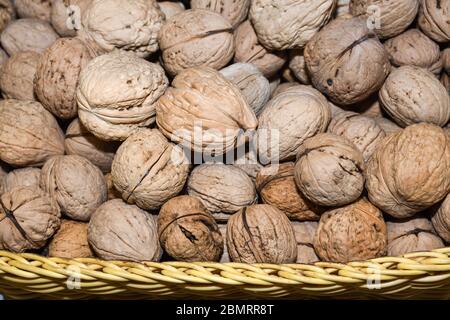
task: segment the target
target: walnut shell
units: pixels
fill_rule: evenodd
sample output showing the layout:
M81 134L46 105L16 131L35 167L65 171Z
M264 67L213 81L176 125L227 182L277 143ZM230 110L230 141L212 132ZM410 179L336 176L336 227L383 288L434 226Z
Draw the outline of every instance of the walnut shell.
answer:
M41 55L32 51L22 51L24 52L19 52L11 56L2 67L0 78L0 85L3 97L6 99L31 100L35 100L34 87L33 83L38 63Z
M295 262L297 257L297 245L293 228L289 220L283 212L269 205L262 204L245 207L235 214L231 216L227 225L227 245L229 256L233 262L246 263L271 263L278 264Z
M397 132L402 130L402 128L400 127L392 121L386 118L382 117L378 117L374 119L377 123L383 130L386 134L386 135Z
M445 72L443 72L440 79L441 83L446 89L450 96L450 75L449 75Z
M386 226L381 212L365 199L363 198L351 204L325 212L322 216L314 239L314 245L315 251L321 260L342 263L358 260L366 260L386 255L387 249L387 233Z
M382 128L377 123L375 119L363 116L353 112L341 112L332 119L328 127L328 132L344 137L355 144L355 146L362 152L365 162L371 157L377 146L386 135Z
M106 175L105 173L105 179L107 184L108 192L108 200L117 199L122 199L121 194L115 187L113 182L111 173L107 173Z
M31 249L39 249L45 246L48 239L51 238L60 226L60 214L58 206L54 200L47 194L38 189L26 187L19 187L3 194L0 199L0 247L13 252L19 253Z
M251 0L236 0L230 1L208 0L191 0L191 9L205 9L213 11L220 14L229 21L233 28L237 27L240 23L246 19L249 9Z
M433 215L431 220L433 225L435 229L438 234L445 242L450 243L450 195L449 193L442 203Z
M257 158L257 152L254 150L252 150L247 152L242 156L235 160L232 164L233 165L239 168L245 172L254 182L258 173L263 167L259 162Z
M3 192L7 192L19 187L28 187L36 189L39 188L39 184L41 172L39 168L28 167L24 168L16 169L11 171L5 176L3 184Z
M0 196L3 194L4 190L4 188L5 180L8 174L8 169L9 169L7 165L1 161L0 162Z
M450 24L448 18L450 15L450 1L434 0L421 0L421 4L418 17L418 24L422 31L428 36L434 40L438 42L448 42L450 39Z
M222 154L232 149L236 146L239 133L242 129L251 130L257 128L257 120L253 111L248 105L239 89L218 72L208 67L197 67L182 71L176 76L171 85L157 103L156 109L157 113L156 121L159 128L165 136L172 140L196 151L202 151L207 150L218 154Z
M361 18L338 18L327 25L309 41L305 48L304 55L307 66L313 85L337 104L348 105L364 100L381 87L390 70L389 56L384 47L373 33L367 26L365 20Z
M164 22L164 15L160 10L156 1L140 0L93 0L84 10L81 23L82 27L78 32L78 36L85 41L92 50L98 54L110 52L116 49L127 51L131 51L142 57L146 57L158 50L158 34Z
M50 22L50 18L52 2L51 0L14 0L15 7L18 17L23 18L35 18Z
M52 156L64 154L64 136L55 118L38 102L14 100L13 99L0 101L0 159L14 166L37 166L41 165Z
M53 27L56 31L61 37L73 37L77 35L77 31L81 29L81 18L86 9L93 0L52 0L51 17L51 23Z
M10 56L21 51L33 51L41 54L46 48L53 44L57 40L58 36L48 22L37 19L30 19L20 19L10 22L1 35L1 45Z
M437 78L430 72L421 68L410 66L402 66L391 73L384 84L379 93L380 100L384 109L393 119L398 124L403 127L416 123L425 122L440 126L444 126L450 120L450 97L446 90Z
M248 63L235 63L221 70L220 73L240 89L248 105L252 108L257 116L260 112L270 98L270 86L269 82L262 74L255 65Z
M8 54L2 49L0 47L0 71L1 73L1 69L5 63L6 63L9 58Z
M303 54L303 50L291 50L289 53L289 68L292 72L296 79L302 84L309 85L311 82L306 65L305 59Z
M324 133L305 140L299 149L295 166L295 182L302 193L307 199L320 206L340 206L348 204L358 199L364 188L364 159L362 154L353 143L343 137L327 133Z
M258 152L262 164L274 163L277 161L284 161L294 159L300 147L304 140L317 134L325 131L330 121L331 115L329 105L326 99L320 92L315 89L305 86L298 85L290 88L270 100L264 108L258 119L259 124L258 129Z
M78 118L72 121L66 130L65 145L66 153L70 155L78 155L86 158L99 168L105 173L110 172L113 159L119 144L112 142L106 142L97 138L88 131L80 122Z
M450 74L450 48L446 48L448 49L443 50L441 54L443 66L444 70L448 73L446 74Z
M232 165L216 164L205 164L195 167L189 177L187 185L187 191L190 196L199 198L210 213L226 213L231 214L246 206L250 205L256 202L257 196L254 183L248 175L242 170Z
M45 163L42 169L40 183L40 187L57 200L62 212L72 219L82 221L88 221L93 213L101 204L107 200L107 186L103 175L99 168L95 166L87 159L76 155L67 155L52 158Z
M291 223L294 231L297 244L297 258L296 263L307 264L311 264L320 260L315 252L313 244L314 242L314 237L318 227L318 223L310 221L302 222L298 222L296 221Z
M284 51L271 52L264 48L258 41L258 39L252 25L249 20L247 20L239 25L234 32L234 37L235 51L234 62L251 63L258 67L265 77L269 78L275 75L283 66L288 58Z
M419 0L397 0L393 1L387 0L350 0L350 13L355 16L362 16L367 19L367 25L371 25L373 29L381 39L393 37L404 32L414 20L419 10Z
M368 192L369 200L384 212L396 218L405 218L410 217L421 211L430 207L444 198L450 192L450 138L440 127L423 123L410 126L400 131L387 136L379 145L366 167L366 188Z
M85 67L92 58L87 48L79 39L73 38L61 38L44 51L37 66L36 76L34 82L35 93L38 99L46 109L53 113L57 117L63 119L71 119L77 116L77 111L76 90L79 78L80 71Z
M131 204L135 204L144 209L157 209L163 205L166 201L180 193L186 181L190 167L187 158L182 149L169 142L157 129L142 129L129 137L118 149L112 164L112 176L115 187L122 194L122 198L127 202Z
M3 31L10 22L15 19L16 15L14 6L11 0L0 0L0 33L3 32Z
M169 84L163 69L159 66L142 59L131 53L117 51L92 59L81 72L79 76L79 82L76 94L76 98L78 105L78 114L81 122L89 131L102 140L124 140L140 127L146 127L155 121L155 102L164 92Z
M223 241L224 249L223 247L223 252L222 256L220 260L220 263L227 263L231 262L230 259L227 248L227 242L226 244L227 235L226 237L227 231L227 225L225 224L218 224L219 230L221 233Z
M143 261L157 261L161 258L162 252L158 239L157 226L156 218L138 207L133 205L129 205L119 199L115 199L102 204L94 213L89 223L88 232L88 240L95 253L102 259L107 260L119 260L140 262Z
M188 196L180 196L167 201L162 207L158 216L158 230L159 238L162 248L173 258L180 261L186 261L190 262L199 261L219 261L223 252L223 240L219 228L212 215L208 213L201 201L196 198Z
M256 178L256 187L261 197L262 202L276 207L287 215L289 219L302 221L313 220L319 220L322 210L317 206L312 203L305 197L301 193L297 188L294 177L294 162L288 162L277 165L268 166L262 169L258 174Z
M338 17L345 16L349 14L350 12L349 3L350 5L350 0L337 0L337 7L335 12L335 16Z
M273 50L280 50L302 48L320 28L326 24L331 17L336 5L336 0L321 0L307 1L285 0L281 1L277 0L253 0L251 4L249 15L261 44L268 49Z
M184 11L176 15L164 24L159 34L159 42L162 53L161 55L165 69L170 75L174 76L186 69L199 66L206 66L218 70L226 66L233 57L234 53L234 48L232 28L229 22L219 14L208 10L196 9Z
M430 251L439 248L444 247L444 244L440 238L436 235L432 225L428 219L418 217L420 218L412 218L405 220L387 222L388 242L388 256L400 256L404 254L419 251Z
M69 220L61 220L61 226L54 236L49 245L49 250L48 255L51 257L56 257L70 259L94 257L94 254L88 243L88 224Z
M417 29L411 29L393 38L387 40L384 44L385 47L390 56L390 60L393 65L397 67L405 65L410 65L424 68L435 74L440 74L442 67L442 63L439 45L437 44Z
M185 10L185 6L182 2L164 1L160 1L162 2L158 2L160 9L165 16L165 19L168 20L172 17L181 12Z

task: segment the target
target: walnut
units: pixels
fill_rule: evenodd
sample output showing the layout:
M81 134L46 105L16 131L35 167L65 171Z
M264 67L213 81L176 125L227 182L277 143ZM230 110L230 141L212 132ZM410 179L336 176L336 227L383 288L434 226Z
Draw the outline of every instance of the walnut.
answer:
M196 151L209 151L220 154L233 149L237 143L238 136L241 130L254 130L257 126L257 120L253 111L248 105L239 89L218 72L208 67L197 67L182 71L174 79L171 86L159 100L156 107L157 114L156 119L157 125L164 135L176 143L180 143Z
M276 76L271 79L269 79L269 83L271 92L271 98L273 98L277 92L276 92L278 87L281 85L281 78L278 76Z
M450 75L449 75L445 72L443 72L440 79L441 84L445 87L450 96Z
M158 230L159 238L162 248L173 258L180 261L219 261L223 252L223 240L219 228L212 215L208 213L201 201L196 198L188 196L180 196L170 200L163 205L158 216Z
M14 0L15 7L17 14L20 18L34 18L44 20L49 22L50 18L52 2L51 0Z
M5 180L8 174L9 167L4 163L0 160L0 196L3 194L4 190L4 188Z
M51 257L68 258L66 259L86 258L93 257L94 254L88 243L88 224L86 223L67 220L61 220L61 226L54 236L49 245L49 250L48 255Z
M118 199L122 199L121 194L115 187L113 182L111 173L108 173L104 175L107 184L108 192L108 200Z
M207 66L218 70L226 66L233 57L234 53L234 48L232 28L229 22L219 14L211 11L198 9L184 11L176 15L164 24L159 34L159 42L162 53L161 55L165 69L170 75L174 76L178 74L182 71L191 67L202 66Z
M70 155L78 155L84 157L90 161L104 172L110 172L113 159L119 144L112 142L106 142L97 138L93 135L82 125L78 119L74 119L67 128L65 139L65 145L66 153Z
M418 17L418 24L422 31L428 36L434 40L438 42L448 42L450 39L450 24L448 18L450 15L450 1L434 0L421 0L421 4Z
M428 219L419 217L417 218L412 218L405 220L387 222L388 246L388 256L400 256L407 253L419 251L428 251L443 247L445 246L443 242L435 233L431 223Z
M368 192L369 200L384 212L396 218L406 218L430 207L444 198L450 192L450 137L439 127L429 124L422 123L409 126L405 129L389 135L381 142L369 161L366 168L366 188Z
M57 40L58 36L49 23L38 19L26 19L19 19L11 22L1 34L1 44L2 46L10 56L21 51L33 51L41 54L43 51Z
M39 249L45 246L48 239L51 238L60 226L60 213L57 203L47 194L38 189L26 187L19 187L3 194L0 199L0 247L10 251L19 253L31 249Z
M256 115L258 115L269 99L270 95L270 86L269 82L262 74L255 65L248 63L235 63L221 70L220 73L240 89L248 105L252 108Z
M302 222L295 222L297 221L291 223L293 227L297 244L297 263L307 264L311 264L320 260L315 252L313 244L314 242L314 237L318 227L318 223L310 221Z
M88 240L95 253L102 259L107 260L120 260L140 262L143 261L158 261L162 255L162 250L159 243L157 229L157 222L155 217L134 205L129 205L119 199L115 199L106 202L97 209L90 220L88 230Z
M283 66L288 58L284 51L271 52L264 48L258 41L258 39L252 25L249 20L247 20L238 26L234 33L234 37L235 51L234 62L251 63L258 67L265 77L269 78L275 75Z
M377 123L383 130L386 134L386 135L397 132L402 130L403 129L390 120L386 118L382 117L378 117L374 119Z
M435 74L439 74L442 68L442 63L439 45L437 44L417 29L411 29L393 38L387 40L384 45L390 56L390 60L393 65L397 67L405 65L410 65L424 68Z
M180 193L188 176L190 167L187 158L182 149L169 142L157 129L141 129L127 139L118 149L112 164L112 176L115 187L122 194L122 198L127 202L131 204L135 204L144 209L157 209L163 205L166 201Z
M288 162L277 165L273 165L263 168L258 174L256 180L256 187L261 197L263 203L271 205L277 208L286 214L289 219L302 221L311 220L319 220L322 209L310 202L307 198L303 196L297 188L294 177L294 162Z
M164 13L166 20L168 20L172 17L181 12L185 10L185 6L182 2L164 1L163 1L158 3L161 11Z
M77 35L77 31L81 29L81 18L83 14L88 6L93 0L52 0L51 15L51 23L53 27L56 31L61 37L73 37Z
M56 199L63 213L74 220L84 221L88 221L93 213L101 204L107 200L107 186L102 172L87 159L76 155L67 155L51 158L45 163L42 169L40 183L40 187Z
M407 29L410 24L414 21L419 9L419 0L397 0L393 1L387 0L350 0L350 13L355 16L362 16L367 19L367 24L370 25L381 39L389 38L400 34Z
M328 127L328 132L344 137L355 144L355 146L362 152L365 162L371 157L377 146L386 135L382 128L377 123L375 119L363 116L353 112L341 112L332 119Z
M55 118L38 102L14 100L13 99L0 101L0 159L14 166L37 166L41 165L52 156L64 154L64 136Z
M337 6L335 14L336 17L340 17L343 16L348 15L350 11L349 4L350 4L350 0L337 0Z
M438 79L430 72L421 68L410 66L402 66L391 73L384 84L379 93L380 100L384 109L393 119L398 124L403 127L416 123L425 122L440 126L444 126L450 120L450 97L445 89Z
M364 100L381 87L390 70L389 56L384 47L373 33L367 26L365 20L361 18L338 18L327 25L308 42L304 52L305 60L313 85L328 96L334 103L345 105L353 104Z
M345 263L356 260L364 260L384 256L387 251L387 235L386 226L381 212L364 198L363 198L351 204L325 212L322 216L314 239L314 245L315 251L321 260L334 262Z
M277 85L271 96L272 99L282 93L293 87L295 87L299 86L299 83L295 82L285 82Z
M431 220L433 225L435 229L438 234L445 242L450 243L450 195L449 193L439 207L434 213Z
M164 92L169 84L163 69L159 66L142 59L131 53L117 51L92 59L81 72L79 76L79 82L76 94L76 98L78 105L78 114L81 122L91 133L103 140L124 140L140 127L146 127L155 121L155 102Z
M272 50L280 50L302 48L320 28L326 24L330 19L335 8L336 0L312 0L305 1L287 0L283 1L273 0L253 0L251 4L249 15L261 44L265 47Z
M210 213L226 213L231 214L246 206L250 205L256 202L257 196L254 183L248 175L242 170L232 165L216 164L205 164L195 167L189 177L187 185L187 191L190 196L199 198Z
M448 49L443 50L441 54L443 66L444 70L448 73L446 74L450 74L450 48L446 48Z
M46 109L53 113L57 117L64 119L71 119L77 116L77 112L76 89L78 82L80 72L88 63L92 58L88 50L81 41L75 38L61 38L48 48L45 51L42 55L37 66L36 76L34 81L35 87L35 92L38 99Z
M303 54L303 50L291 50L289 53L289 68L292 72L296 79L302 84L309 85L311 82L310 77L307 70L305 59Z
M225 224L219 224L218 226L222 236L224 247L222 256L220 260L220 263L229 263L230 261L230 259L227 248L226 239L227 225Z
M1 74L3 66L7 61L9 58L8 54L2 49L0 47L0 74Z
M39 59L40 59L40 54L32 51L22 51L24 52L19 52L11 56L2 67L2 70L0 76L0 85L4 99L32 100L35 100L34 87L33 83Z
M324 133L305 140L298 151L297 160L294 171L296 184L302 193L307 199L316 204L322 206L340 206L348 204L359 198L364 188L364 159L362 154L353 143L343 137L327 133Z
M259 162L257 158L257 154L255 150L252 150L247 152L242 156L235 160L232 164L237 167L244 171L252 180L254 183L258 173L263 167Z
M10 22L15 19L16 15L14 5L11 0L0 0L0 33L3 32L3 31Z
M4 179L3 186L3 191L6 192L10 191L18 187L24 187L39 188L39 184L41 172L39 168L28 167L26 168L22 168L13 170L8 173Z
M269 101L258 118L258 148L259 156L263 164L267 164L271 162L291 160L295 157L301 145L305 139L325 131L329 123L331 116L329 105L325 97L318 91L309 87L299 85L291 88L276 96Z
M156 1L140 0L93 0L84 10L81 23L82 27L78 32L78 36L85 41L92 50L98 54L110 52L116 49L133 52L142 57L146 57L158 50L158 34L164 21L164 15L160 10Z
M249 9L251 0L235 0L231 1L209 0L191 0L191 7L194 9L205 9L210 10L216 12L220 14L229 21L233 28L237 27L240 23L246 19Z
M262 204L245 207L230 217L227 227L227 245L229 256L233 262L246 263L271 263L278 264L295 262L297 257L297 245L293 228L289 220L283 212L269 205Z

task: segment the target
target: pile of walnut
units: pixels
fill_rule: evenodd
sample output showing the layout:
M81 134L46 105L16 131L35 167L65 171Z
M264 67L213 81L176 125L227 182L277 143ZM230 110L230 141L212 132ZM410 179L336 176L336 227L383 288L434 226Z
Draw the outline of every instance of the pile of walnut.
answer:
M229 261L247 263L312 263L316 261L345 262L440 248L450 244L450 1L428 0L243 0L227 1L209 0L173 1L137 0L0 0L0 87L3 98L0 102L0 249L67 258L94 257L109 260L142 261ZM218 156L232 153L246 144L248 152L230 159ZM255 132L255 150L250 150L250 137L242 138L242 130ZM194 162L193 154L205 155L213 149L215 157ZM266 132L278 132L279 142L274 145Z

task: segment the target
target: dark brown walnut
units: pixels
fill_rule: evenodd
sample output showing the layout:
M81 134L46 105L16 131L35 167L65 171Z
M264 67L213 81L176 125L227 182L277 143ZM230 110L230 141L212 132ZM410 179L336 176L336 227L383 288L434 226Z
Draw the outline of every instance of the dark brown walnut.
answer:
M422 31L428 36L434 40L438 42L448 42L450 39L450 25L449 21L450 11L450 2L447 0L421 0L421 4L418 17L418 24Z
M384 212L396 218L405 218L413 216L417 213L428 208L442 200L450 192L450 138L440 127L423 123L409 126L405 129L389 135L381 142L366 166L366 188L368 192L369 200Z
M67 220L62 220L60 227L49 244L48 256L70 259L94 257L94 254L88 243L88 224L86 223Z
M116 199L120 199L122 198L121 194L114 186L111 173L107 173L106 175L105 173L105 179L107 184L108 192L108 200Z
M116 260L140 262L143 261L158 261L162 255L162 250L160 246L158 238L156 218L145 211L133 205L129 205L119 199L115 199L105 203L98 208L93 215L89 223L88 232L88 241L97 256L105 260Z
M377 123L383 130L386 134L386 135L397 132L402 130L402 128L392 121L384 117L379 117L375 118L375 120Z
M17 14L19 18L33 18L40 19L46 21L50 21L51 10L52 2L51 0L14 0L15 7Z
M240 23L246 19L249 9L251 0L235 0L231 1L211 0L191 0L191 8L196 9L204 9L213 11L220 14L230 22L233 28L237 27Z
M39 184L41 172L39 168L28 167L26 168L22 168L13 170L8 173L5 177L3 183L3 188L4 192L10 191L16 188L21 187L39 188Z
M439 236L446 242L450 244L450 193L444 200L437 210L436 210L432 216L432 222L435 229Z
M311 264L320 261L315 251L313 243L314 243L314 238L318 227L318 223L310 221L302 222L298 222L291 222L294 230L295 236L297 243L297 258L296 263L307 264Z
M87 159L76 155L64 155L66 156L53 157L44 164L41 174L40 187L56 199L61 209L62 213L75 220L84 221L88 221L93 213L101 204L107 200L107 186L103 175L99 168L94 165Z
M226 66L233 57L234 53L233 33L231 24L223 17L219 14L208 10L198 9L194 9L184 11L174 16L163 25L159 33L159 43L161 51L161 56L164 67L169 74L173 76L188 68L200 66L210 67L214 69L218 70Z
M419 10L419 0L351 0L349 5L350 13L355 16L362 16L367 20L367 24L371 26L380 38L384 39L393 37L404 32L414 20Z
M93 0L52 0L51 15L51 23L53 27L56 31L61 37L73 37L77 35L77 31L81 29L81 18L85 11L88 6Z
M0 247L10 251L19 253L32 249L39 249L45 246L48 239L50 239L60 226L60 212L57 203L49 195L38 189L26 187L19 187L3 194L0 199Z
M46 49L40 58L37 68L36 75L34 80L36 96L43 106L57 117L63 119L71 119L77 116L77 111L76 90L80 72L92 58L86 46L78 38L61 38L53 43L50 47Z
M36 100L34 92L34 87L33 83L38 64L41 55L32 51L22 51L24 52L19 52L11 56L2 67L0 77L0 86L4 99L32 100Z
M375 119L363 116L354 112L347 112L343 111L336 115L331 121L328 127L328 132L344 137L355 144L355 146L362 152L365 162L371 157L377 146L386 135L382 128L377 123Z
M308 139L302 144L298 152L294 171L296 184L299 189L306 198L317 205L334 207L348 204L358 199L364 188L364 159L362 154L353 143L343 137L328 133L323 133Z
M186 261L190 262L199 261L219 261L223 253L223 239L218 226L214 218L207 210L199 199L189 196L180 196L169 200L162 207L158 216L158 230L159 238L162 248L173 258L180 261Z
M439 74L442 68L441 52L438 44L437 44L429 38L418 29L411 29L393 38L387 40L384 45L389 54L392 65L397 67L405 65L410 65L424 68L435 74Z
M0 102L0 159L7 163L16 166L37 166L41 165L52 156L64 154L64 136L56 120L51 113L46 110L41 104L37 102L14 100L4 100Z
M339 18L334 20L327 25L309 41L305 48L304 55L306 63L313 85L328 96L334 103L345 105L353 104L364 100L381 87L391 68L388 53L378 39L374 32L367 27L366 20L362 18Z
M141 129L127 139L118 149L112 164L112 176L115 187L122 194L122 198L128 203L133 204L137 204L140 208L154 210L160 208L166 201L180 193L186 181L190 168L189 161L181 148L171 143L156 129Z
M283 66L288 58L284 51L276 51L272 52L263 47L258 41L256 34L250 21L247 20L238 26L234 33L235 53L234 62L251 63L257 66L260 71L262 72L265 77L269 78L275 75Z
M13 2L10 0L0 0L0 34L4 30L9 23L11 21L15 19L16 15Z
M70 155L78 155L86 158L99 168L105 173L110 172L113 159L116 151L119 145L115 142L107 142L99 139L89 132L81 123L78 118L73 120L66 130L65 141L65 145L66 153Z
M263 203L271 205L282 211L287 215L289 219L302 221L311 220L319 220L321 214L323 210L309 201L306 197L303 196L296 186L294 178L294 162L288 162L277 165L268 166L264 168L257 174L256 181L256 187L261 197Z
M243 208L238 212L230 217L227 226L227 248L231 261L242 263L271 263L278 264L295 262L297 257L297 245L293 228L288 218L284 213L272 206L264 204L260 204Z
M430 251L435 249L444 247L443 241L436 234L430 221L426 218L416 217L418 218L411 218L406 220L402 220L387 222L388 242L388 250L387 254L390 256L400 256L407 253L422 251Z
M353 261L370 259L386 255L387 249L387 233L386 226L381 211L363 198L349 205L325 212L322 216L314 239L314 245L315 251L322 261L326 261L342 263Z

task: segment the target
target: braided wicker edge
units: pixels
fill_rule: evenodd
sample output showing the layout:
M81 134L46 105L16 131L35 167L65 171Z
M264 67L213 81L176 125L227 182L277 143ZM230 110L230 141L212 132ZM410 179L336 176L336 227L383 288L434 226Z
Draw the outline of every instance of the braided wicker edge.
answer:
M294 264L277 265L271 264L214 263L204 262L193 263L179 262L167 262L159 263L149 262L139 263L116 261L106 261L90 258L73 259L49 258L29 253L17 254L0 250L0 292L4 293L8 298L21 299L43 298L48 299L178 299L182 298L197 299L314 299L322 298L344 299L378 299L383 298L406 299L450 299L450 247L426 252L417 252L398 257L385 257L345 264L322 262L318 262L312 265Z

